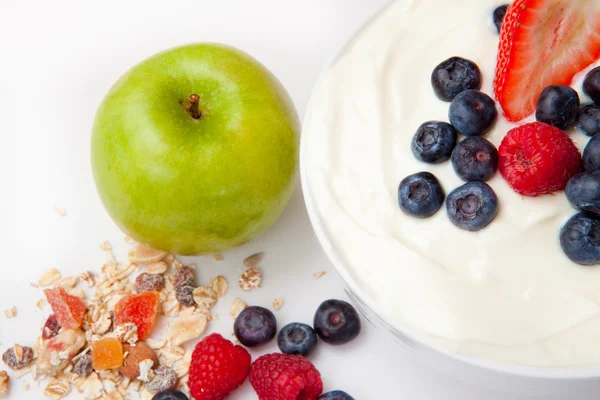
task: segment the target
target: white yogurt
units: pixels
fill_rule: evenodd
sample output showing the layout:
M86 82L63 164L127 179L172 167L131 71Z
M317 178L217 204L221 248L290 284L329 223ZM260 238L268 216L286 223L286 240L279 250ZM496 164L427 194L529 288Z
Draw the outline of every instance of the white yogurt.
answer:
M425 220L414 219L404 214L397 205L397 185L407 175L421 171L430 171L438 177L447 193L464 183L455 175L450 162L435 166L417 162L410 150L411 139L421 123L431 120L448 121L448 104L437 99L431 87L430 75L436 65L453 55L468 58L478 64L483 74L483 91L491 95L498 39L491 15L502 0L399 0L366 28L330 67L315 91L304 130L305 150L303 165L318 215L335 249L353 279L369 297L368 302L390 323L401 329L406 324L426 334L448 349L461 355L496 361L544 367L582 366L600 363L600 267L582 267L571 262L562 252L558 238L560 228L574 212L563 193L535 198L523 198L512 190L498 173L489 183L499 197L500 212L489 227L476 233L460 230L450 223L444 207L432 218ZM508 130L515 126L500 118L495 129L485 137L498 146ZM574 131L571 135L582 150L589 138ZM573 84L585 101L589 101L581 92L582 72Z

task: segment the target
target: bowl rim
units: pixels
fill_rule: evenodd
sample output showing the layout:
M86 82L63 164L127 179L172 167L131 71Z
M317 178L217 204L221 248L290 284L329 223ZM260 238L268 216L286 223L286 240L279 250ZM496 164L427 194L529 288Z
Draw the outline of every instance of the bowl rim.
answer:
M308 177L308 149L307 140L309 123L316 98L315 91L322 85L326 75L333 65L353 44L358 37L387 10L400 0L392 0L359 26L349 39L337 48L321 70L317 80L313 87L302 122L299 157L299 172L303 197L309 218L315 234L324 252L354 296L366 303L372 313L382 321L386 321L384 317L368 306L369 301L364 301L370 298L360 287L347 270L344 263L338 255L322 221L316 206L316 201L311 190ZM491 361L484 359L462 356L452 352L433 340L428 335L405 324L401 329L396 326L392 328L435 355L451 359L459 363L510 376L540 379L563 380L585 380L598 379L600 375L600 366L564 367L537 367Z

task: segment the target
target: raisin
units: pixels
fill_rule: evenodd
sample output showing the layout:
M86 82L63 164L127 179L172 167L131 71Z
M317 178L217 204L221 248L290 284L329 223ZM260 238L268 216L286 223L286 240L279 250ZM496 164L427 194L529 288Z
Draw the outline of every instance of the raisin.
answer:
M193 295L194 289L195 291L196 286L190 285L184 285L180 286L175 286L175 296L179 303L184 306L189 307L193 307L196 303Z
M194 273L193 269L188 266L181 266L176 272L173 278L173 283L174 287L183 286L195 286L195 280Z
M154 377L146 386L147 390L154 393L159 392L165 390L174 388L177 382L177 375L174 370L167 366L162 366L154 371Z
M14 346L6 350L2 357L5 364L12 369L19 370L25 367L32 361L33 357L33 350L29 347L22 347L16 344Z
M74 370L73 368L74 373L81 377L86 377L91 374L93 370L92 361L92 356L90 351L77 359L74 365Z
M163 276L159 274L154 274L142 273L136 278L135 283L135 288L138 293L146 291L159 291L165 287L165 281Z
M61 326L57 320L54 314L51 314L47 319L42 330L42 338L45 340L57 336L61 328Z

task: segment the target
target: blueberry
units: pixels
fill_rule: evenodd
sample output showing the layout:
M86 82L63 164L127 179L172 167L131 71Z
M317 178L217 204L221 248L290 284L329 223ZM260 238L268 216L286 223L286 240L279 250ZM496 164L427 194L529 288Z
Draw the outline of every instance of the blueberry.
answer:
M478 231L486 227L493 221L497 214L498 210L498 200L496 195L490 186L483 182L473 181L460 186L449 194L446 201L447 213L452 223L460 229L471 231Z
M432 174L428 172L421 172L409 176L403 179L400 183L398 190L398 202L401 209L406 213L417 218L428 218L434 215L441 207L444 200L445 194L437 178Z
M477 90L466 90L455 97L450 106L449 113L450 123L461 133L466 136L477 136L485 134L492 128L497 117L497 112L494 100L487 95Z
M353 340L359 335L361 328L361 324L360 319L356 310L352 305L343 300L325 300L318 308L315 314L313 324L315 331L321 340L332 345L339 345L347 343Z
M457 133L455 128L451 125L444 122L431 121L423 124L419 127L412 140L411 146L413 155L419 160L427 163L436 164L443 162L449 159L456 144L457 138Z
M592 216L581 213L578 213L569 219L566 224L562 227L560 234L560 243L563 251L571 261L581 265L593 265L600 264L600 221Z
M569 180L565 189L567 198L575 208L582 212L584 212L600 216L600 171L595 171L593 172L586 172L575 175Z
M438 98L444 101L450 102L460 93L469 89L480 89L481 85L481 73L479 67L474 62L460 57L452 57L436 66L431 75L431 80L434 91Z
M486 181L493 177L497 169L499 157L498 152L494 145L486 139L476 136L474 137L467 137L458 144L452 154L452 165L457 175L462 179L466 181Z
M577 124L580 130L585 134L589 136L593 136L600 133L600 106L593 104L586 104L580 106L577 119Z
M318 400L354 400L354 398L345 392L338 390L334 390L336 391L331 391L323 394L316 399Z
M576 122L579 111L580 101L578 93L569 86L559 85L552 85L545 88L539 96L536 108L536 120L551 125L555 126L563 130L568 130L574 127Z
M152 400L189 400L187 396L182 392L178 390L172 389L168 389L159 392L155 394L152 398Z
M312 352L317 344L317 336L313 328L307 324L297 323L291 323L284 326L278 334L277 341L278 346L283 354L301 355L307 358Z
M509 6L508 4L497 7L494 11L493 14L493 20L498 32L499 33L500 33L502 24Z
M583 83L583 89L584 93L588 95L595 103L600 105L600 67L596 67L589 72L586 76Z
M251 347L263 344L268 342L274 338L277 330L276 320L274 314L269 310L265 308L257 306L251 306L243 310L236 319L234 325L234 334L241 343L246 346Z
M588 141L588 143L584 149L582 159L583 157L583 170L590 172L600 170L600 134L597 134Z

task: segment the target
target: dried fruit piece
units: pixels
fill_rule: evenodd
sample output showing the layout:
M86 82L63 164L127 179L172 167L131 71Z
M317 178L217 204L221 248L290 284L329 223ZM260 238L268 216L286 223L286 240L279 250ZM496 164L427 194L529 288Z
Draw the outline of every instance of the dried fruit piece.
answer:
M114 314L114 321L115 325L119 325L130 322L134 323L137 327L138 340L143 340L148 337L155 323L159 307L159 296L157 292L150 291L137 294L129 295L124 297L116 304Z
M153 365L158 365L159 361L155 351L146 343L142 341L138 341L134 346L128 344L124 344L123 349L125 354L126 354L123 365L120 370L124 376L130 379L136 379L140 374L140 363L145 360L149 359L153 361Z
M135 288L138 293L149 291L159 291L165 287L165 281L163 276L159 274L142 273L136 278L135 283Z
M95 370L99 371L120 368L123 364L124 358L123 347L121 343L118 339L108 337L103 339L92 342L92 365Z
M78 357L74 365L73 372L79 376L84 378L91 374L93 370L92 358L92 354L88 350L88 352Z
M195 281L194 270L189 266L183 266L179 268L175 272L173 279L173 286L191 285L195 285Z
M63 370L79 352L86 343L85 332L79 330L65 330L61 332L56 336L44 342L42 349L40 351L36 364L37 370L50 376L54 376Z
M167 366L162 366L154 371L154 378L146 385L146 389L151 392L156 393L164 390L171 389L175 388L177 381L177 375L174 370Z
M158 262L162 260L168 254L144 245L138 244L133 248L129 251L128 255L130 262L137 264L150 264Z
M56 336L59 332L61 328L61 326L57 320L54 314L51 314L47 319L42 330L42 338L45 339L49 339Z
M0 397L3 397L7 395L9 390L9 377L6 371L0 371Z
M175 286L175 294L176 298L180 304L187 307L191 307L195 305L194 295L194 291L197 287L194 285L182 285L178 286Z
M26 367L32 361L33 357L33 350L29 347L23 347L17 344L14 345L14 346L6 350L2 356L3 362L10 368L14 370L19 370Z
M57 287L57 288L44 290L45 295L59 324L66 329L77 329L81 327L85 315L86 309L85 303L81 298L68 294L64 288Z

